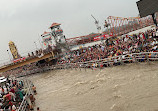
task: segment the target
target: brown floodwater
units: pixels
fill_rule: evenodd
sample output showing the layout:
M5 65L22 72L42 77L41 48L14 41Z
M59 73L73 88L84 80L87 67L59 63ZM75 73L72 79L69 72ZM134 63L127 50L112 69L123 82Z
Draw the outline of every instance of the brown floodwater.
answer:
M76 69L70 70L72 69L55 70L44 73L32 75L29 77L37 88L36 102L36 106L40 107L41 111L158 111L158 63L155 62L150 64L144 63L132 64L128 64L120 66L112 67L105 68L101 70L99 69L94 70L88 69L82 69L74 70Z

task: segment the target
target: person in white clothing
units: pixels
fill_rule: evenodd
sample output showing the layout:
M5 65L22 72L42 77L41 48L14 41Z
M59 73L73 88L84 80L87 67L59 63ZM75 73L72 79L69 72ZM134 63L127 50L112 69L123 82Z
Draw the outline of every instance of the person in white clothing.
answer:
M7 94L8 92L6 86L4 86L3 90L4 88L4 94Z
M0 94L3 94L3 91L1 87L0 88Z

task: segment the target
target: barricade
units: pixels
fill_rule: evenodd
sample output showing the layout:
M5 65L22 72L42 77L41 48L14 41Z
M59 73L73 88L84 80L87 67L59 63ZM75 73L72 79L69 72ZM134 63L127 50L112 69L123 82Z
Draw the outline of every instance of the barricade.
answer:
M116 64L122 65L127 62L137 63L138 62L147 62L149 63L151 61L157 61L158 59L158 52L142 52L140 53L135 53L123 55L113 57L109 58L102 59L98 60L94 60L85 62L72 63L60 64L56 65L48 66L43 67L43 69L39 68L35 70L27 71L24 72L26 73L20 73L17 75L27 75L40 72L51 70L60 69L58 70L63 69L71 69L69 68L74 69L79 68L81 71L81 69L85 69L85 72L87 68L92 68L92 70L95 66L95 68L99 67L101 68L105 65L108 66L112 64L115 65L115 64L118 65ZM32 85L31 81L27 80L23 80L24 82L25 87L29 89L28 90L18 110L19 111L25 111L27 107L28 102L27 101L28 96L31 94L33 94L32 89ZM100 67L101 65L102 67Z
M60 69L65 69L66 66L66 70L68 68L76 68L76 67L80 69L83 68L93 68L93 65L96 64L98 65L97 68L99 65L100 64L104 65L102 66L106 65L107 66L115 64L121 64L123 65L125 63L130 63L145 62L156 61L158 60L158 52L143 52L139 53L135 53L122 55L118 56L114 56L114 57L97 60L95 60L84 62L73 63L59 64L55 66L58 67L60 67ZM54 68L56 69L58 68Z
M135 53L122 55L118 56L113 56L115 57L108 58L97 60L93 60L84 62L70 63L60 64L49 66L45 66L41 68L38 68L26 71L24 70L23 72L19 73L16 74L16 77L20 77L29 75L33 74L40 73L50 70L54 70L69 69L81 69L79 70L89 68L93 69L95 66L95 68L99 68L100 65L107 66L105 67L116 65L122 65L126 63L131 63L146 62L150 63L150 61L157 61L158 59L158 52L142 52L140 53Z
M30 94L33 94L32 87L32 82L29 80L25 80L27 79L23 80L24 84L24 86L27 90L26 94L23 98L23 100L20 106L17 111L26 111L27 109L28 103L27 99L28 100Z

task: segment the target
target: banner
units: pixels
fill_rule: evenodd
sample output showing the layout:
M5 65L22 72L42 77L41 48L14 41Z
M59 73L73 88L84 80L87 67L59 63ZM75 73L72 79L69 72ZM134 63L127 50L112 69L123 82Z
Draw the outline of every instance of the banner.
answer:
M13 61L15 63L20 61L21 63L21 61L26 59L24 56L23 58L17 59Z
M111 37L107 34L99 36L93 38L94 41L105 40L105 39Z

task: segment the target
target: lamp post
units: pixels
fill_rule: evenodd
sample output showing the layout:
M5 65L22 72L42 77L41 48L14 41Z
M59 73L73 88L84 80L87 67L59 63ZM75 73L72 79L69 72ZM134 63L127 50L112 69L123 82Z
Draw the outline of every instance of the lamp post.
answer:
M36 42L34 42L34 43L37 51L37 46Z
M7 50L8 55L11 62L11 57L9 53L9 50Z
M40 45L43 51L43 45L41 44L40 35L38 40Z

